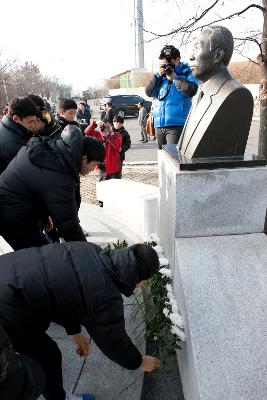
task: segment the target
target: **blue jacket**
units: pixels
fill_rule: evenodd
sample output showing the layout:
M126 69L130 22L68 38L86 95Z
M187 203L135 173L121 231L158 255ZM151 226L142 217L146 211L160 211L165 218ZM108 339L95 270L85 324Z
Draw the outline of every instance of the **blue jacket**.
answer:
M191 98L196 94L198 87L198 81L192 74L190 67L187 63L180 62L175 70L176 76L172 83L165 77L160 76L158 73L154 75L152 79L146 87L146 94L157 99L153 108L154 126L156 128L171 126L183 126L189 112L191 105ZM181 87L183 83L187 84ZM169 93L168 90L168 85L169 87Z

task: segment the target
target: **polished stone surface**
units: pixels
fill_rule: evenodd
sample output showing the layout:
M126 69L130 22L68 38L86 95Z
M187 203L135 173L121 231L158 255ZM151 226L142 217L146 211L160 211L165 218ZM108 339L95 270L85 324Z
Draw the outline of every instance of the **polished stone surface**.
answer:
M174 237L186 237L243 234L263 232L266 212L267 186L267 167L240 168L192 171L181 171L175 160L165 151L160 150L159 155L160 210L160 237L164 246L164 250L173 267Z
M267 160L254 154L249 153L245 153L244 156L224 157L194 158L191 159L184 156L180 151L175 144L164 145L163 148L173 159L177 161L180 170L189 171L204 169L214 169L223 168L246 167L263 166L267 165Z
M251 234L247 235L183 238L176 239L175 244L176 263L175 280L175 291L182 316L185 322L185 331L187 339L182 351L177 353L185 398L187 400L262 400L267 398L267 274L266 266L267 254L267 236L263 234Z

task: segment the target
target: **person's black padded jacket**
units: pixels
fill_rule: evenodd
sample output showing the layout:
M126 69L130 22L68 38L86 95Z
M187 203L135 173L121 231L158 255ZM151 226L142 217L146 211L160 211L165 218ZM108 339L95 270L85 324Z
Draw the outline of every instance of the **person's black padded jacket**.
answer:
M14 344L26 334L28 341L32 334L35 337L46 331L51 321L63 326L69 335L78 334L83 325L97 345L106 356L123 367L129 369L136 369L141 365L142 359L141 355L128 336L125 330L125 325L122 294L128 296L132 294L137 282L137 261L131 248L119 250L104 251L98 246L90 243L80 242L58 243L36 248L26 249L0 256L0 320Z

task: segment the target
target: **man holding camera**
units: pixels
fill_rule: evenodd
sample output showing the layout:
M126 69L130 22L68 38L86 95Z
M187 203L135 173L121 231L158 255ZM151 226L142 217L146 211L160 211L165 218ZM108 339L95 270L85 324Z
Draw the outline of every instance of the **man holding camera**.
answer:
M193 75L189 65L180 61L180 53L178 49L171 45L166 45L161 51L159 58L161 62L159 70L150 81L145 90L147 96L152 97L156 99L155 104L153 108L154 126L159 149L166 144L177 144L181 134L188 114L191 106L191 98L197 93L198 85L198 81Z

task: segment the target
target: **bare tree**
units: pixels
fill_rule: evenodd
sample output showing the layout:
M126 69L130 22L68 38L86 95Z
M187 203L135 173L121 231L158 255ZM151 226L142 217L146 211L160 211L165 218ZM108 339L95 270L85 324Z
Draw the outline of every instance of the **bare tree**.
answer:
M187 45L191 42L195 33L200 30L210 25L219 24L232 20L238 20L246 15L249 17L251 12L255 10L259 10L259 15L263 17L263 27L240 36L234 37L235 41L235 50L254 63L258 64L261 69L260 94L260 120L259 139L258 154L267 158L267 68L267 0L262 0L260 4L253 3L246 6L227 15L221 15L222 5L225 11L227 1L218 0L210 1L209 6L203 7L196 7L195 15L186 20L182 20L182 22L178 22L178 27L166 33L159 33L146 29L144 30L148 37L147 42L159 39L165 38L165 40L179 37L180 41L180 46ZM249 59L245 50L248 44L253 44L257 47L259 54L256 60ZM177 8L187 7L185 2L176 0ZM169 0L165 0L165 3L169 3ZM153 1L157 4L157 0Z
M10 101L14 96L25 96L30 93L34 93L47 98L51 98L55 101L58 97L58 84L40 72L39 66L34 64L31 62L26 62L22 65L17 63L16 59L3 61L0 57L0 109L3 108L5 103Z

